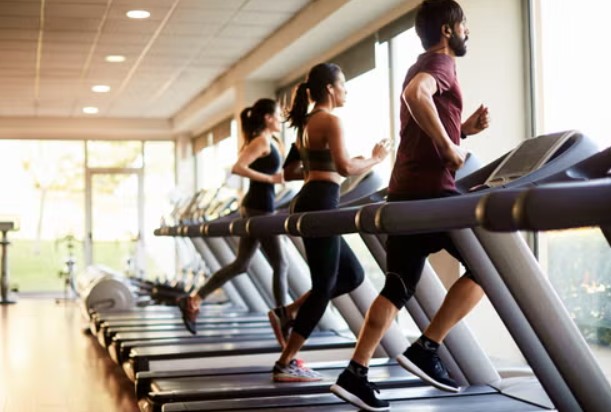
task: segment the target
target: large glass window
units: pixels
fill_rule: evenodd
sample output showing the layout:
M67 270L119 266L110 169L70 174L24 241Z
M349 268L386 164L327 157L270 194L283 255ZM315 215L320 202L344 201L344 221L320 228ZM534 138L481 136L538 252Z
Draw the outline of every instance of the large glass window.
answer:
M72 253L82 268L82 243L84 232L84 159L83 142L67 141L36 141L2 140L0 144L0 151L3 155L3 160L0 164L0 174L5 177L0 183L0 215L12 215L20 220L20 231L9 233L9 268L11 284L19 287L20 291L37 291L41 290L60 291L65 286L59 274L64 268L64 263Z
M217 144L205 147L197 155L197 173L198 189L215 189L223 185L230 176L230 172L231 168L237 159L238 151L237 125L235 121L231 121L231 135L217 140L221 140Z
M141 168L143 165L142 150L142 142L138 141L87 141L87 166L91 168L119 168L123 167L136 168Z
M388 57L387 48L377 43L376 48L376 67L373 69L347 81L346 85L347 93L347 100L344 107L336 109L336 113L342 119L348 150L352 156L362 155L369 158L374 144L383 139L391 139L390 127L389 104ZM386 181L390 176L391 162L389 157L383 164L376 166L376 170Z
M420 40L416 34L415 29L411 28L393 38L390 42L390 47L392 55L391 65L392 69L392 88L391 93L393 114L392 116L395 133L395 149L399 143L400 119L400 101L403 88L403 84L407 71L416 61L419 54L423 53L423 49Z
M159 276L168 277L173 277L175 270L175 251L173 239L168 237L160 237L154 236L153 231L160 226L162 216L170 214L173 208L172 201L173 189L175 185L175 175L174 142L165 142L145 142L144 151L145 164L144 173L144 240L145 262L145 272L148 277L155 278Z
M144 171L145 179L143 214L144 218L144 249L142 254L147 256L146 265L139 267L152 276L174 272L173 244L152 236L153 231L158 225L169 193L174 186L174 151L172 142L94 141L64 141L0 140L0 150L5 156L0 165L0 173L7 178L0 181L0 216L14 216L21 222L19 231L9 233L9 264L11 284L18 287L21 292L62 291L66 282L58 275L66 269L66 261L72 257L76 262L76 274L81 273L85 265L84 244L87 237L85 223L87 169L91 175L93 216L100 225L93 226L96 235L103 236L114 225L124 229L133 221L136 228L139 210L136 171ZM128 258L135 258L135 241L138 236L137 229L125 233L127 248L117 251L113 240L106 249L97 251L103 261L111 264L115 270L124 271ZM119 219L107 219L112 210ZM127 198L133 200L128 205L120 203ZM117 173L122 169L130 169L129 173Z
M611 10L611 3L598 0L533 0L533 12L537 37L535 45L535 75L537 134L573 129L580 130L603 148L611 146L611 125L608 121L608 97L611 92L611 84L605 80L611 58L601 48L605 46L600 41ZM584 229L540 233L540 259L548 274L551 282L601 363L607 374L611 373L611 249L598 229L585 227Z

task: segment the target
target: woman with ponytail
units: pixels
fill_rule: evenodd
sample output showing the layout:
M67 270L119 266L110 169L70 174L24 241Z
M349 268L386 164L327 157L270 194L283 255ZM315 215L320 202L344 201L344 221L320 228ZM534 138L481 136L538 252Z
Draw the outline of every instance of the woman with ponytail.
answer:
M266 98L258 100L253 106L243 110L240 115L244 144L231 172L250 179L249 189L242 201L240 212L243 217L248 217L271 213L274 211L275 184L283 183L283 174L280 170L282 154L282 144L274 134L281 131L281 116L280 109L276 101ZM263 249L273 269L273 289L276 305L283 306L287 295L287 276L288 264L278 235L260 238L248 237L241 237L236 258L232 263L213 274L204 285L192 294L180 299L178 303L186 327L191 333L196 334L196 321L202 301L211 293L236 276L246 271L252 257L260 245Z
M336 64L318 64L311 69L305 82L300 84L295 93L287 118L290 124L297 132L297 139L285 162L285 180L304 178L304 184L294 203L294 212L301 212L334 209L338 207L340 184L344 177L363 174L385 159L388 154L388 141L382 141L374 145L370 158L350 157L347 151L343 129L340 119L332 112L335 108L343 106L346 98L345 79L341 69ZM339 235L326 237L303 237L304 244L312 281L312 289L302 297L303 304L294 308L277 308L272 312L287 313L289 318L294 318L293 326L284 349L273 370L274 381L281 382L319 381L322 376L306 367L295 357L323 315L330 300L342 294L350 292L360 285L364 278L364 271L353 252ZM308 113L310 103L314 104L312 110Z

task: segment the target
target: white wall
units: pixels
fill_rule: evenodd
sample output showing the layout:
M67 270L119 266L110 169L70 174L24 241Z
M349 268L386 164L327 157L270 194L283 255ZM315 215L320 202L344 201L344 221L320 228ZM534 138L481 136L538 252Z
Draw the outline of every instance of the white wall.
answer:
M489 107L492 122L490 128L480 135L472 137L465 142L465 146L471 150L483 161L490 161L512 148L522 140L529 137L527 116L528 86L526 76L524 38L527 29L524 25L522 14L522 0L461 0L461 4L465 10L470 36L467 55L457 60L458 72L464 97L464 113L465 117L471 113L482 103Z
M524 37L527 30L522 15L524 2L517 0L464 0L460 2L465 12L470 33L467 55L457 60L457 68L464 99L464 114L465 118L482 103L490 107L491 127L480 134L469 138L464 142L466 147L484 162L492 161L514 147L521 141L530 136L527 131L529 126L527 102L529 94L525 63ZM500 364L504 365L522 361L522 357L509 334L500 321L488 299L484 298L473 313L468 316L467 322L488 354Z

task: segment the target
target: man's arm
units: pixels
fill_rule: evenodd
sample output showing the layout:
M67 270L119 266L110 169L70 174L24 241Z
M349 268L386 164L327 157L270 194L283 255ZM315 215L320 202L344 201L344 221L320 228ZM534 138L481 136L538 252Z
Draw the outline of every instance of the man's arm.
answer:
M487 107L482 104L478 108L461 126L461 132L465 137L476 134L489 127L490 119L488 107Z
M451 140L441 121L436 107L433 100L433 96L437 91L437 83L433 77L427 73L418 73L407 85L404 90L402 96L408 108L413 119L418 125L433 141L438 148L446 163L453 171L464 165L465 155Z

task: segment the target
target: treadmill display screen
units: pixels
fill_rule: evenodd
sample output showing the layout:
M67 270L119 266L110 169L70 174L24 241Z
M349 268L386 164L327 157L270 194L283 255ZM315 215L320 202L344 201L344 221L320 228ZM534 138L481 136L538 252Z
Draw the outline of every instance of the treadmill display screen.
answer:
M531 172L537 169L547 162L573 133L571 132L560 135L558 134L551 134L527 140L523 142L517 149L510 153L497 169L492 173L487 182L487 185L494 186L514 180Z

